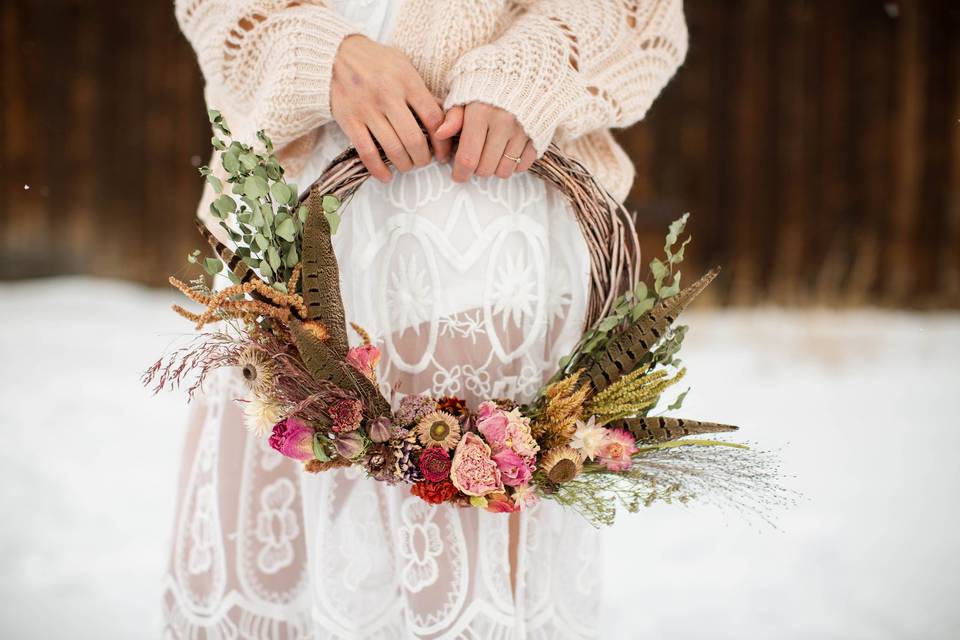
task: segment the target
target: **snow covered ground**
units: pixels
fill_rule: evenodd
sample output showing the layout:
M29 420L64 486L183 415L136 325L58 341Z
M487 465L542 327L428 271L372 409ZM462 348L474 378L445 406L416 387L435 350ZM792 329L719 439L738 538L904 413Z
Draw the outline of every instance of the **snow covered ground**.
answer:
M657 507L626 518L604 534L605 638L944 638L960 636L960 507L955 493L960 484L960 314L790 312L759 310L690 314L691 329L685 349L690 392L683 414L741 424L741 435L765 448L781 449L789 485L804 494L798 506L779 517L779 531L748 524L706 506ZM167 310L172 294L90 279L58 279L0 286L0 518L0 639L152 638L159 627L159 592L174 499L174 481L186 414L182 396L170 393L153 399L138 384L139 373L187 326Z

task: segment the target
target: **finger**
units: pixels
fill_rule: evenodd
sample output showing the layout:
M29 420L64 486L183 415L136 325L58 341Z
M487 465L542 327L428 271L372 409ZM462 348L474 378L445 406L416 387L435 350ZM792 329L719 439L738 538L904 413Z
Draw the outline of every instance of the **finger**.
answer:
M495 175L501 178L508 178L518 170L519 164L528 139L524 133L521 132L514 135L509 141L506 146L501 160L497 168Z
M423 92L418 92L408 100L411 107L426 130L433 154L439 162L444 163L449 161L451 145L449 138L441 139L436 135L437 130L444 121L444 114L438 101L424 87Z
M474 109L472 107L465 110L463 125L454 162L453 175L454 182L466 182L475 172L479 163L484 147L484 142L487 135L487 119L482 110Z
M488 131L480 161L476 172L477 176L486 177L493 176L501 161L507 145L516 130L515 122L512 116L500 110L492 112Z
M380 152L365 125L359 122L349 122L342 126L344 132L356 150L360 159L372 177L383 182L388 182L393 178L390 170L382 160Z
M427 142L427 138L407 104L403 103L386 114L391 125L398 136L407 154L415 166L424 166L430 162L430 153Z
M407 154L403 144L390 123L384 115L377 115L372 118L367 125L383 151L397 170L402 172L409 171L413 166L413 162Z
M533 141L528 141L521 155L521 160L516 169L517 172L527 171L530 167L537 159L537 154L532 142Z
M437 130L436 134L439 139L448 139L461 132L463 126L465 109L461 104L450 108L446 113L443 121Z

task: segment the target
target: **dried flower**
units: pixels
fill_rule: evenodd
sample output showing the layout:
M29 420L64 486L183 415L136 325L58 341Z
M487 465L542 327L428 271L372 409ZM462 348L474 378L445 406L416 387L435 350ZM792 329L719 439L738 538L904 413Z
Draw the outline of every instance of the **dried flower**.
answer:
M444 480L436 483L430 482L419 482L413 485L411 489L412 494L431 504L439 504L448 501L457 495L457 488L448 480Z
M459 423L455 417L440 411L435 411L422 417L415 428L416 435L420 443L424 446L437 446L447 449L452 449L460 441L461 431Z
M291 417L275 425L269 440L269 445L274 449L285 456L299 460L307 460L313 458L313 444L314 430L310 427L296 418Z
M397 424L404 426L410 425L417 422L424 416L436 409L436 404L434 400L426 396L412 395L403 398L400 403L399 408L394 416Z
M259 349L248 345L238 356L237 363L241 370L242 377L249 388L259 397L266 397L273 386L274 372L270 359Z
M449 478L451 466L451 457L447 450L440 447L430 447L421 452L419 459L419 467L425 480L429 482L439 482Z
M539 502L539 497L532 486L528 484L524 484L514 488L512 497L515 505L517 506L517 510L522 511L529 507L533 506Z
M347 459L354 459L358 457L363 453L365 446L364 442L360 434L355 431L338 434L334 441L334 447L339 455Z
M596 424L595 416L591 416L587 422L579 421L578 419L576 430L569 444L570 447L579 451L585 459L591 460L595 458L606 437L607 430L603 427Z
M479 436L473 433L467 433L457 446L451 466L451 480L458 489L466 495L477 496L482 496L493 491L503 491L503 485L499 470L495 462L491 458L491 449Z
M533 456L539 451L539 447L533 438L530 429L529 419L520 415L518 407L507 413L497 408L493 402L488 401L481 404L477 415L477 429L495 452L505 448L513 450L522 456Z
M583 458L578 451L568 446L564 446L548 450L540 462L540 467L550 481L557 485L567 482L579 475L583 467Z
M362 404L359 400L349 399L340 399L333 402L328 408L328 413L332 421L332 431L339 433L343 433L355 430L360 426L362 419Z
M394 482L400 480L400 474L397 474L395 453L389 445L381 443L376 443L367 448L365 453L364 464L372 476L376 479L382 481Z
M518 510L513 500L508 497L506 493L501 492L487 494L485 507L488 512L499 513L511 513Z
M528 459L523 458L517 453L510 449L503 449L492 455L492 458L500 471L503 483L508 486L518 486L526 483L530 480L532 473Z
M380 350L371 344L365 344L349 349L346 356L346 362L371 380L376 381L376 367L380 359Z
M411 434L402 440L391 442L395 452L397 470L400 476L407 482L414 483L419 482L424 480L423 475L419 467L419 456L422 448L417 442L414 434Z
M466 402L460 398L452 396L446 396L439 399L436 404L437 409L444 412L459 418L466 416L467 412Z
M282 410L280 406L268 400L256 396L245 404L243 410L246 428L250 431L261 437L269 433L280 420L282 416Z
M381 443L389 440L394 434L394 429L389 418L382 416L373 421L368 428L368 435L373 442Z
M625 429L618 428L616 429L606 429L606 436L602 445L597 453L598 460L610 471L624 471L630 468L633 454L637 449L635 437Z

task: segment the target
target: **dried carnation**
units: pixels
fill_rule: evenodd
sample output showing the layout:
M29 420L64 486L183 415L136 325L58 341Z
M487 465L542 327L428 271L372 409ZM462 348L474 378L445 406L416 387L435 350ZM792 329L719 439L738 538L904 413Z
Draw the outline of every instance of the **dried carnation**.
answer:
M332 431L339 433L343 433L355 430L360 426L362 419L362 405L359 400L349 399L340 399L335 401L328 407L327 411L332 421Z
M439 504L451 500L458 493L457 489L450 480L445 480L435 483L426 481L415 483L411 489L411 493L416 496L431 504Z
M438 446L445 449L452 449L460 441L461 431L459 423L455 417L441 411L435 411L422 417L414 430L420 443L424 446Z
M541 460L540 467L550 481L557 485L568 482L580 474L583 468L583 458L578 451L568 446L563 446L548 450Z
M397 411L394 416L396 424L404 426L414 424L424 416L436 409L436 404L434 400L426 396L412 395L403 398Z
M439 482L449 478L451 463L451 458L449 452L440 447L430 447L421 452L419 459L419 467L425 479L430 482Z

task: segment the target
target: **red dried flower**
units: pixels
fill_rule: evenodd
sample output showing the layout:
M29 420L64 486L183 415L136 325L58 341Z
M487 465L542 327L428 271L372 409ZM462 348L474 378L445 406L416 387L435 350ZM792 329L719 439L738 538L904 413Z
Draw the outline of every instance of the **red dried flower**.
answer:
M361 425L363 407L360 401L351 399L340 399L335 401L328 407L327 411L332 421L332 431L339 433L345 433L356 429Z
M412 494L431 504L439 504L450 500L457 495L458 491L454 485L448 479L441 482L421 482L414 484L411 490Z
M449 474L451 466L451 458L449 453L441 447L429 447L421 453L419 461L419 467L424 477L427 481L436 483L449 479Z
M462 417L466 415L467 409L465 401L461 398L450 396L441 397L437 402L437 409L447 413L456 417Z

